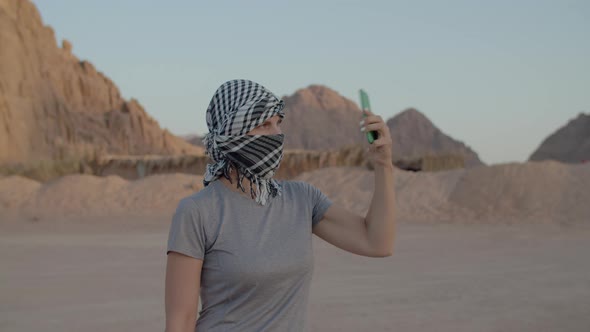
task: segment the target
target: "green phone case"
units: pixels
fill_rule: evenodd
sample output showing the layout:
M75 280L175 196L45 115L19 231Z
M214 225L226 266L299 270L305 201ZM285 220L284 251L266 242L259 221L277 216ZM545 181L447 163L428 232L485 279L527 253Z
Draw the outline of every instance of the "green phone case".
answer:
M360 93L361 108L363 112L363 117L366 117L366 113L365 110L371 111L368 94L363 90L361 88ZM371 145L377 138L377 132L373 131L371 131L366 133L367 140Z

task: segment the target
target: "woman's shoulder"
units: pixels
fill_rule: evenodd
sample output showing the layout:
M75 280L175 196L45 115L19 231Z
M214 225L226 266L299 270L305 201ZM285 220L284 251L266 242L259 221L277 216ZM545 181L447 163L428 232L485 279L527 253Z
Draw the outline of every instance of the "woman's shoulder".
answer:
M296 180L278 180L279 184L284 188L291 188L298 189L303 188L307 185L309 185L305 182Z
M217 189L213 183L198 191L191 194L180 199L178 205L178 209L189 210L198 210L204 208L211 205L211 203L215 202Z
M307 182L298 180L282 180L279 182L282 187L284 191L288 191L293 193L296 194L308 194L314 187L313 185Z
M325 195L321 189L312 184L308 182L302 181L293 180L289 181L282 181L283 192L286 192L294 197L304 197L309 199L313 202L324 199Z

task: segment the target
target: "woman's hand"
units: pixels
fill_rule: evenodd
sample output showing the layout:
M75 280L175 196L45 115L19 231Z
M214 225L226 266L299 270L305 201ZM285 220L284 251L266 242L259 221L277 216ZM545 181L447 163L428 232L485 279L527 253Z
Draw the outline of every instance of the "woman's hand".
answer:
M389 129L381 116L378 116L369 111L365 111L367 116L360 123L362 132L376 131L378 135L377 139L369 146L370 155L376 166L385 166L389 167L392 166L392 141Z

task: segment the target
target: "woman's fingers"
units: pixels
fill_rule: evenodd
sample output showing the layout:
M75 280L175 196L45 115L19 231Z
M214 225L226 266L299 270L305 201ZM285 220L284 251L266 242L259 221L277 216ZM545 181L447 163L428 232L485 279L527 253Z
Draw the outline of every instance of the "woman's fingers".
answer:
M392 143L391 139L388 139L384 137L382 137L374 141L372 145L376 148L383 146L389 145L393 144Z
M386 155L389 155L391 148L392 143L390 139L384 138L379 138L369 145L368 150L371 152L376 152L381 151L385 152Z
M372 131L376 131L380 133L385 133L385 130L388 130L387 126L382 122L378 122L374 123L366 124L362 127L361 126L361 131L365 132Z
M364 120L360 121L365 124L375 123L380 122L384 122L382 118L380 116L374 115L369 115L362 119Z

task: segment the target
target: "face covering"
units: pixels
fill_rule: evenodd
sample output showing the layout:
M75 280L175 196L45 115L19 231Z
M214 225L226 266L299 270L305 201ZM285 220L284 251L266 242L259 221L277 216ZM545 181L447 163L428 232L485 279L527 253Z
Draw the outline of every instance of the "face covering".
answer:
M269 199L281 194L281 186L272 178L279 166L283 155L284 135L247 135L247 133L275 115L284 116L284 102L261 85L247 80L232 80L221 85L215 93L207 110L207 124L210 132L204 138L207 153L214 163L208 164L203 182L205 186L223 176L231 181L230 173L231 169L237 170L238 176L237 187L246 192L242 184L245 178L250 181L250 195L258 204L266 205Z

